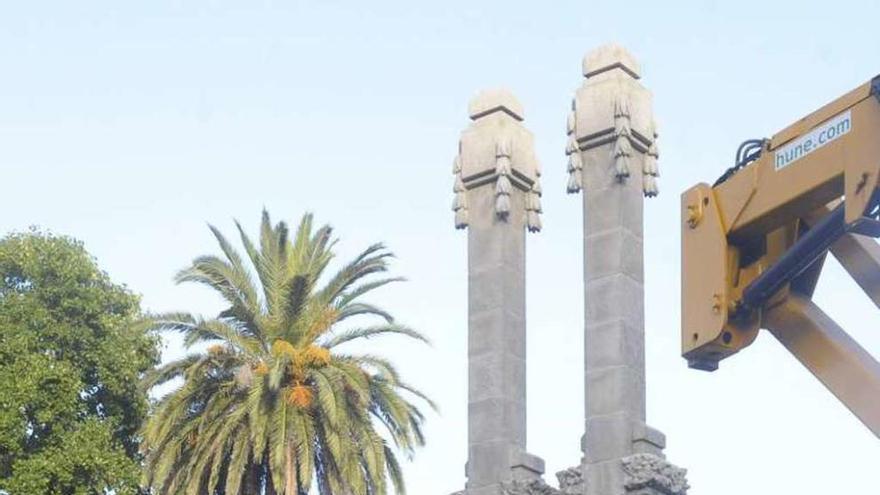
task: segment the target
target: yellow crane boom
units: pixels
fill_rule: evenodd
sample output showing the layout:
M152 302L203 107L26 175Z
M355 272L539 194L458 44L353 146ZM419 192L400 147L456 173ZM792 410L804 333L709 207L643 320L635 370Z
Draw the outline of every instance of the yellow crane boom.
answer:
M682 353L692 368L714 372L721 360L752 344L760 328L768 330L880 438L880 364L817 306L811 300L827 252L831 252L880 308L880 245L870 237L880 237L880 76L782 130L770 139L743 143L734 166L712 186L701 183L682 193Z

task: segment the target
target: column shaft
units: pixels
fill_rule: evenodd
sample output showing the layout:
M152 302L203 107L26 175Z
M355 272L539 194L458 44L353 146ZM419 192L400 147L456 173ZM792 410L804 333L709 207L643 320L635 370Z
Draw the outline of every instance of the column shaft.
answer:
M511 478L511 464L517 452L524 452L526 445L526 416L525 238L525 229L521 220L514 216L505 222L494 215L494 195L491 187L470 191L471 222L468 230L469 306L468 337L469 382L468 391L469 425L468 429L469 447L468 488L477 488ZM513 209L520 208L523 200L522 194L511 194Z
M586 457L592 462L618 458L633 453L633 424L645 423L644 316L642 229L643 203L641 185L637 179L621 183L614 177L610 144L583 153L584 167L584 195L585 369Z

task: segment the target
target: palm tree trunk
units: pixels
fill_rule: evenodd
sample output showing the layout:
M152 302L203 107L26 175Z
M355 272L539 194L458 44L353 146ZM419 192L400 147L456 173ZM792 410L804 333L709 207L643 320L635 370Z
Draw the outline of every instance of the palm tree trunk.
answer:
M261 466L257 465L251 467L245 475L243 495L262 495L261 476L260 477Z

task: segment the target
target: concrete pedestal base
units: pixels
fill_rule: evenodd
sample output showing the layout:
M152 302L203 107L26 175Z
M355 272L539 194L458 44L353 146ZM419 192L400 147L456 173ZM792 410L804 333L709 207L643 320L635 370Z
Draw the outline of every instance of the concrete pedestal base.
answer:
M561 472L557 473L560 485L558 492L563 495L686 495L689 487L686 476L687 471L672 464L659 455L641 453L619 459L573 467Z
M462 495L518 495L523 489L536 489L543 486L549 488L541 478L545 469L544 461L536 456L520 450L514 450L508 454L509 462L509 470L506 474L501 476L501 481L480 486L468 486L464 492L458 492ZM466 469L466 474L469 480L474 479L468 465ZM469 481L469 485L473 482Z

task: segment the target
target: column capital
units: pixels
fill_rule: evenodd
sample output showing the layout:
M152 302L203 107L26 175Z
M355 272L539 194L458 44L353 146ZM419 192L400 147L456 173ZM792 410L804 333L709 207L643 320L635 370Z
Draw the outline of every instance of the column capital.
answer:
M604 187L606 183L626 184L630 179L640 179L644 196L651 197L658 195L657 178L659 174L658 167L657 128L653 113L652 94L640 84L641 70L636 58L620 45L606 45L587 54L582 61L585 80L574 96L566 127L568 138L565 151L568 158L569 179L567 189L568 193L575 193L588 186ZM610 181L603 180L607 176Z
M469 118L475 121L492 113L501 111L518 121L524 120L524 111L522 105L509 89L503 88L495 88L481 91L469 102L468 107Z
M641 79L641 71L639 63L631 53L622 46L615 44L608 44L595 49L584 56L582 64L583 74L585 78L589 78L594 77L600 74L614 70L619 70L624 73L635 79Z
M472 122L461 134L458 153L453 161L454 188L455 196L452 209L455 213L455 226L459 229L467 228L471 220L470 193L483 188L493 188L495 201L494 213L499 221L507 221L510 215L522 215L529 232L541 231L541 204L540 165L535 155L533 134L522 125L524 112L521 104L508 89L490 89L479 92L468 105L468 113ZM510 197L515 194L526 195L522 206L515 209Z

